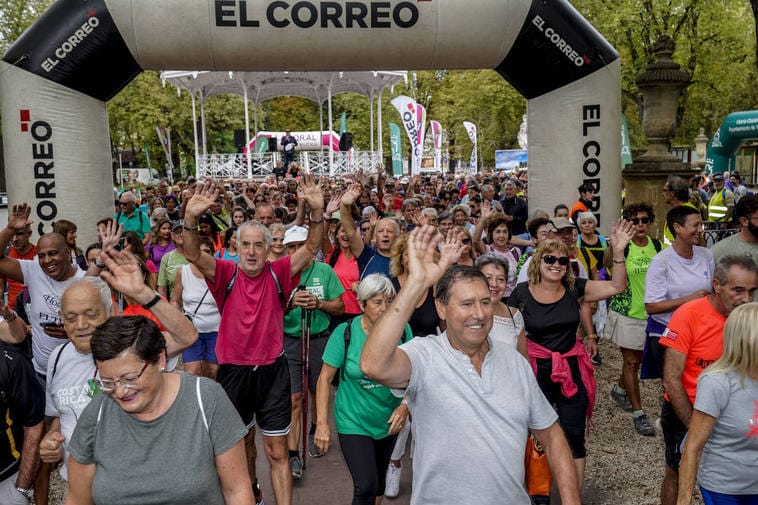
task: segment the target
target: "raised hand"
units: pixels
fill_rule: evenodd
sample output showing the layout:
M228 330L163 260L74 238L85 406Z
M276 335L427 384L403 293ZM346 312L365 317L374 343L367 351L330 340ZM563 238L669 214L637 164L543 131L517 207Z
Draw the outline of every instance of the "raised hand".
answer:
M341 194L335 194L330 200L326 207L325 213L330 216L340 208Z
M141 303L146 303L154 296L153 291L145 284L144 275L135 257L131 252L124 250L120 251L110 248L103 251L100 255L100 260L106 265L106 269L100 273L100 277L111 286L111 288L124 294L136 300Z
M20 203L22 204L13 205L12 210L8 218L8 222L7 227L17 232L22 232L27 230L32 223L29 219L31 212L31 207L25 203Z
M427 225L415 228L410 232L407 245L409 281L423 285L426 288L433 286L442 276L447 269L447 265L443 263L436 257L437 253L437 245L440 240L440 235L435 227Z
M439 265L446 270L451 266L457 263L461 256L463 251L463 244L458 233L452 228L448 231L446 239L440 242L439 246L440 254Z
M309 173L305 173L302 178L300 190L299 194L308 205L311 210L324 208L324 203L323 194L317 180L313 174Z
M114 247L119 243L123 230L123 223L116 225L115 221L108 221L105 226L105 229L99 235L102 246L102 250L106 250Z
M370 213L368 217L371 228L375 228L379 220L379 217L378 212L375 211Z
M634 227L632 223L623 219L621 219L613 223L610 238L614 253L622 254L634 235Z
M481 220L485 220L486 219L494 213L494 211L492 208L492 201L488 200L486 200L482 202L481 209Z
M185 215L189 215L196 220L200 216L210 209L210 208L218 197L220 191L215 182L211 181L207 181L201 186L200 184L196 184L194 193L187 203L185 210Z
M341 197L341 204L348 207L353 205L360 196L362 191L362 186L358 183L353 183L348 189Z

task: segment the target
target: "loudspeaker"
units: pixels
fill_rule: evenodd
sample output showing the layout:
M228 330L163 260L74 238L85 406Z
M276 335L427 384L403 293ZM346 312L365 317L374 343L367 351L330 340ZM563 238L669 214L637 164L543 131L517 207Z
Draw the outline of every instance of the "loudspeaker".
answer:
M246 134L245 130L234 130L234 140L235 146L238 152L242 152L245 146L246 142Z
M277 150L277 138L275 137L269 137L268 140L268 151L271 152L276 152Z
M339 150L344 152L350 150L352 146L353 134L350 132L344 132L340 139L339 146Z

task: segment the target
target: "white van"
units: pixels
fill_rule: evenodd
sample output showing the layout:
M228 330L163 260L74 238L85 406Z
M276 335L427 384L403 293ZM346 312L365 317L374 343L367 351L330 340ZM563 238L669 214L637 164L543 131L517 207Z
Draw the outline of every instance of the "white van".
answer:
M156 185L159 183L160 175L156 169L148 168L131 168L127 169L117 169L117 183L120 185L126 185L138 183L146 185Z

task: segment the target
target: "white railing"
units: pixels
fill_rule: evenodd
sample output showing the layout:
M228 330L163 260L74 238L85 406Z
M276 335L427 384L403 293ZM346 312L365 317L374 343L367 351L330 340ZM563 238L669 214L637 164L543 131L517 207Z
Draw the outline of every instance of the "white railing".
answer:
M262 178L272 173L277 162L281 160L281 153L274 153L250 154L250 174L248 170L247 154L211 154L199 157L197 175L202 178L229 179ZM356 172L360 170L364 172L374 172L378 163L383 163L382 151L332 152L332 168L330 172L330 152L310 151L300 151L298 155L298 162L306 171L320 175L337 175Z

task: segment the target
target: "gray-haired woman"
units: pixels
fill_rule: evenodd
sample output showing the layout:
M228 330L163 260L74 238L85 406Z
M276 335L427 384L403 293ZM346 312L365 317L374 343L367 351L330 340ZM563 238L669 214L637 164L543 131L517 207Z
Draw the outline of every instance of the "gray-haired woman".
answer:
M342 452L354 483L353 505L373 505L379 502L385 491L385 477L397 434L403 428L408 416L408 407L386 387L371 380L360 370L360 356L368 334L389 306L395 295L395 290L389 278L379 274L372 274L365 277L358 286L357 297L364 313L336 327L328 340L323 356L323 366L316 385L317 424L315 443L321 452L328 451L330 444L330 429L328 423L328 410L330 386L335 375L339 373L340 380L334 403L334 416ZM398 344L412 338L410 326L406 325L404 335L398 335Z

